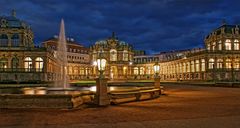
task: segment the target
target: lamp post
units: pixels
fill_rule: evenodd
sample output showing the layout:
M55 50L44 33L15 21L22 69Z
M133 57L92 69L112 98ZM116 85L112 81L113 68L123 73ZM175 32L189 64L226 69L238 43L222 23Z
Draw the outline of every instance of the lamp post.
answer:
M98 78L96 80L96 87L95 104L96 104L100 106L106 106L110 104L110 102L107 92L107 80L104 76L103 74L105 70L107 60L103 57L102 52L99 56L99 58L97 60L97 66L99 73L100 73Z
M160 90L160 78L159 74L160 70L160 65L156 62L153 67L155 75L154 76L154 84L155 88L159 88Z

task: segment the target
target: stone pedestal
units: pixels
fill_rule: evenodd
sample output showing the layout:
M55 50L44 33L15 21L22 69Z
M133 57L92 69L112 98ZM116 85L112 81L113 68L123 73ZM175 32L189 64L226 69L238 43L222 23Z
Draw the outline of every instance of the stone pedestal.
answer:
M103 78L99 78L95 79L96 81L96 91L95 104L99 105L100 106L106 106L110 104L110 100L108 95L107 92L107 80L109 79Z
M160 90L160 77L159 76L155 76L154 81L154 86L155 88L159 88Z

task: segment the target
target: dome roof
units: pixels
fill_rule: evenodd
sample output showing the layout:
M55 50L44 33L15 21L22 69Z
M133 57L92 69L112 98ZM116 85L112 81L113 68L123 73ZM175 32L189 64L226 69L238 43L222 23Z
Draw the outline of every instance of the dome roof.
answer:
M29 27L26 23L17 18L16 19L16 15L15 11L13 11L11 16L0 16L0 28L24 28Z

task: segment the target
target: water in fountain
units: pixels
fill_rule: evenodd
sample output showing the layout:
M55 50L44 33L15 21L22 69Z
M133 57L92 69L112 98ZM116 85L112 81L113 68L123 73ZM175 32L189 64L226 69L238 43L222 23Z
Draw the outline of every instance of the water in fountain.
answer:
M64 20L62 19L61 21L59 37L58 38L57 58L57 62L60 67L60 69L59 73L60 79L59 77L56 83L55 81L55 86L58 87L62 88L66 88L68 87L67 66L67 45L66 41L65 32Z

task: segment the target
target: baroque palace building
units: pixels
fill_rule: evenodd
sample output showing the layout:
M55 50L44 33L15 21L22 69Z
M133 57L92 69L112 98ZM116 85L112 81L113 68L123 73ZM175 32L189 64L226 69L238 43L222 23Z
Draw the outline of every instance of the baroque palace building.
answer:
M162 52L158 54L148 55L143 51L135 50L133 46L117 38L114 33L107 39L97 41L88 49L71 38L67 38L67 58L68 60L67 71L70 81L79 80L93 80L97 77L99 73L96 66L96 61L100 53L106 58L107 62L105 76L111 80L150 80L154 78L153 64L159 63L161 68L160 73L161 81L240 81L240 50L239 46L240 36L239 26L235 25L228 25L224 24L207 35L204 40L205 44L204 48L199 48L184 50L166 52ZM22 21L16 17L16 12L13 10L11 16L0 16L0 82L13 82L17 83L26 82L52 82L59 79L59 71L60 67L57 63L56 54L58 38L57 36L43 41L41 47L34 46L34 35L29 25Z
M55 60L52 53L45 48L35 47L33 41L34 35L29 25L22 21L16 17L16 12L13 10L11 16L0 16L0 82L13 82L15 83L41 81L53 81L49 74L54 73L53 67L57 67Z

